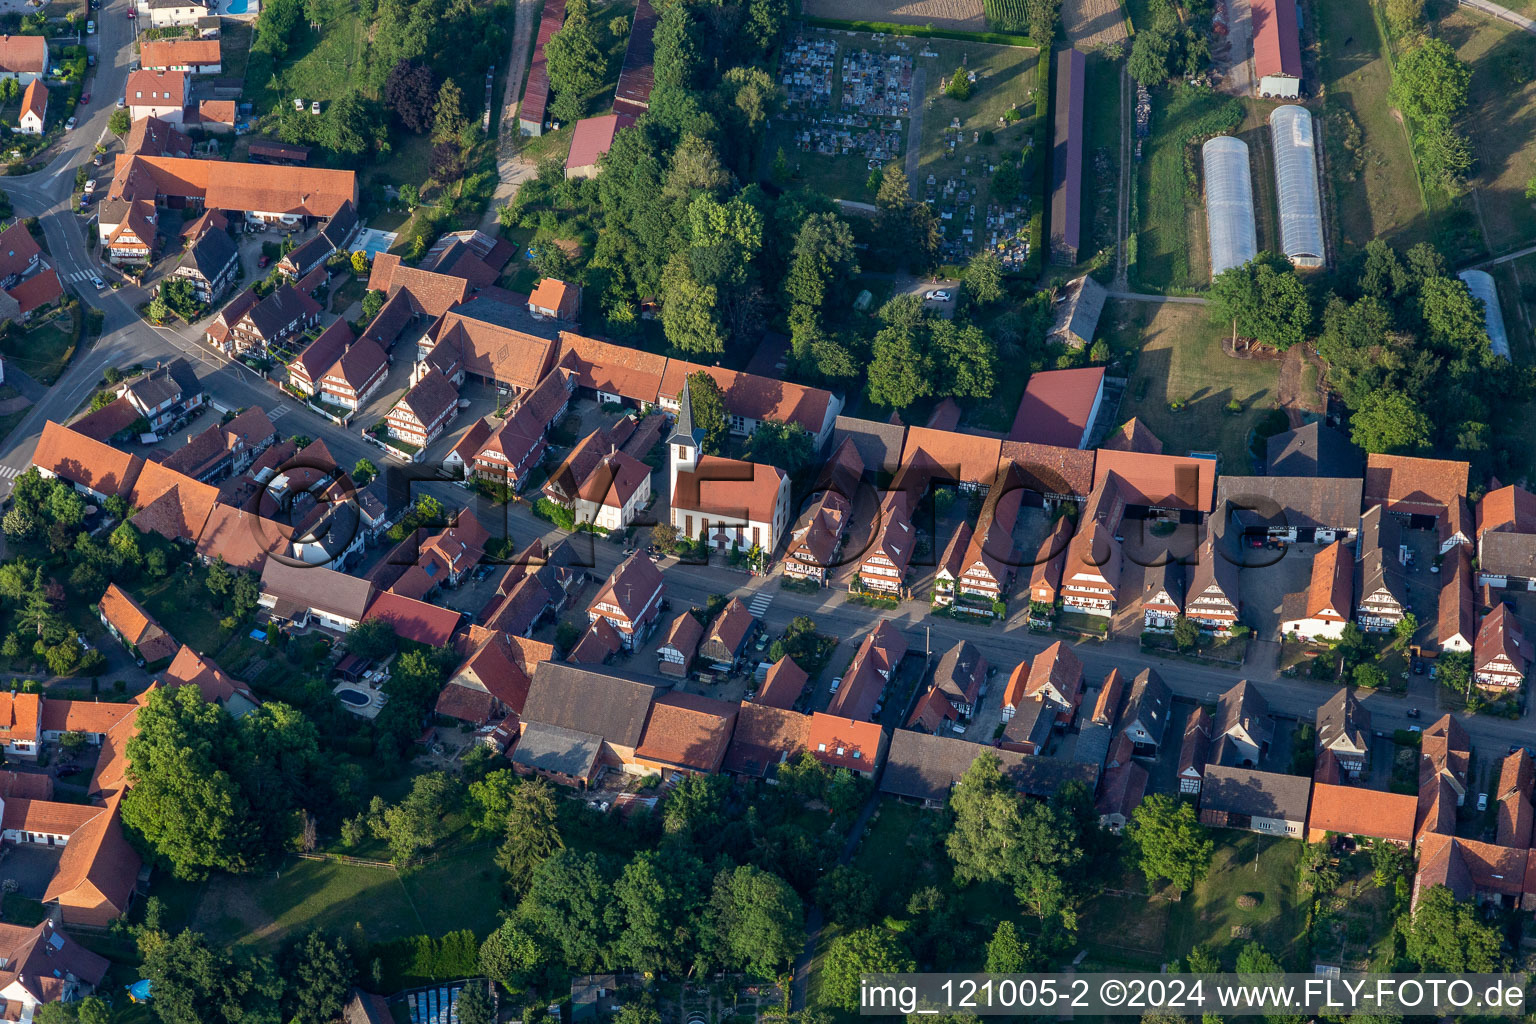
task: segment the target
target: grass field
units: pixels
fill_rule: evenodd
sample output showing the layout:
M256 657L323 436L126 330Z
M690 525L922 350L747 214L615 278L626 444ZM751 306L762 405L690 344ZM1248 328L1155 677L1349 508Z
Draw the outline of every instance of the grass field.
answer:
M316 31L305 22L294 29L294 43L281 63L265 52L249 52L242 98L254 104L257 117L270 113L276 105L289 103L296 98L302 98L306 104L316 100L326 104L352 91L363 69L367 30L357 12L351 5L336 5L335 16Z
M426 925L401 878L392 868L355 866L326 861L290 860L275 875L245 876L216 875L203 891L191 925L219 944L273 947L295 929L319 928L345 934L360 925L374 942L425 932ZM446 900L435 907L440 914L448 910Z
M1216 450L1222 454L1224 472L1243 473L1250 469L1245 438L1264 412L1273 407L1278 397L1279 365L1277 361L1242 360L1226 356L1221 347L1222 329L1209 321L1205 307L1171 303L1157 304L1112 300L1106 306L1099 329L1128 367L1129 386L1120 407L1119 423L1137 416L1161 438L1169 454ZM1242 414L1228 415L1224 407L1234 398L1243 404ZM1176 399L1187 403L1181 411L1171 411L1168 404Z
M923 197L927 176L934 175L940 192L948 179L964 180L976 187L977 237L985 228L985 207L991 195L983 183L996 161L1009 156L1021 162L1033 131L1033 102L1038 54L1037 50L943 39L889 38L877 41L868 33L834 33L840 59L849 48L908 55L914 57L914 87L919 72L925 81L917 172L912 181L913 195ZM794 181L836 197L867 202L875 198L867 186L872 171L866 159L860 155L833 156L797 151L793 139L798 122L774 120L766 133L761 167L771 168L778 150L783 149ZM978 77L969 100L954 100L943 93L939 83L963 64ZM834 73L830 111L841 110L841 71ZM999 119L1014 106L1025 116L1004 128ZM951 151L948 145L953 122L959 119L958 145ZM977 140L982 132L993 133L990 146ZM906 144L911 147L913 119L908 119ZM947 221L952 235L963 225ZM935 57L918 56L923 52L935 53Z
M1336 235L1346 253L1335 254L1336 259L1378 237L1402 249L1429 238L1432 232L1417 181L1408 138L1389 101L1390 71L1368 3L1328 4L1326 16L1320 16L1321 4L1313 3L1306 12L1320 33L1324 104L1323 131L1329 159L1329 189L1333 198ZM1345 141L1353 132L1350 126L1359 133L1358 159L1349 159Z
M1229 99L1218 94L1185 88L1159 91L1154 95L1152 136L1147 141L1138 174L1137 258L1132 273L1138 288L1151 291L1194 288L1208 283L1208 261L1202 202L1191 186L1186 170L1187 141L1193 124L1218 112Z
M1474 68L1463 127L1476 157L1476 173L1472 181L1489 252L1513 250L1536 240L1536 205L1524 197L1525 182L1536 174L1536 85L1531 70L1536 67L1536 37L1472 10L1454 9L1437 23L1438 34L1455 48L1459 57Z
M1297 902L1298 867L1303 846L1299 841L1273 838L1230 830L1217 830L1215 855L1209 875L1172 909L1166 954L1183 957L1195 943L1204 945L1219 957L1225 969L1232 969L1237 953L1250 940L1259 942L1289 970L1303 970L1306 949L1305 914ZM1257 898L1257 905L1251 909L1238 908L1237 899L1247 893Z
M74 352L80 332L78 308L74 311L59 313L40 326L25 330L17 330L0 343L0 352L19 369L43 385L52 385L63 372Z

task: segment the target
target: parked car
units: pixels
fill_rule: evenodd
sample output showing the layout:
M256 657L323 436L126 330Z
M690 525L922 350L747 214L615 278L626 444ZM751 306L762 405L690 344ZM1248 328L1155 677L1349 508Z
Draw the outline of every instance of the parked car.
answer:
M1411 719L1418 719L1421 715L1420 709L1416 707L1411 707L1406 711L1406 716Z
M838 690L842 681L841 676L833 679L832 683L831 683L829 692L835 694Z
M91 194L96 190L97 184L95 178L88 178L85 183L83 190L85 194Z
M88 54L88 66L93 68L96 64L96 54Z
M76 127L77 121L75 117L71 116L66 122L66 130L72 130Z
M268 266L271 261L270 257L264 254L258 259L258 267L261 268Z
M929 301L946 302L950 301L951 297L951 293L946 290L930 290L925 294L924 298Z
M136 19L137 15L134 7L130 6L127 11L127 19Z
M86 106L90 101L91 95L88 91L82 94L78 106Z
M1478 794L1477 809L1479 812L1486 811L1488 800L1488 795L1485 791Z
M96 28L94 20L88 20L86 24L86 33L89 35L95 33Z
M59 767L55 775L59 778L69 778L81 774L83 770L80 766L72 765Z

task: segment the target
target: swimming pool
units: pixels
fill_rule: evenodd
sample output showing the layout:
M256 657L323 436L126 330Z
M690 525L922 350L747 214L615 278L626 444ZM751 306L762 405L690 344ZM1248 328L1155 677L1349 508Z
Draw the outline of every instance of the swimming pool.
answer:
M229 0L226 7L226 11L231 14L245 14L248 10L248 0Z
M344 688L334 691L339 699L348 704L359 707L367 706L371 700L370 695L355 689Z

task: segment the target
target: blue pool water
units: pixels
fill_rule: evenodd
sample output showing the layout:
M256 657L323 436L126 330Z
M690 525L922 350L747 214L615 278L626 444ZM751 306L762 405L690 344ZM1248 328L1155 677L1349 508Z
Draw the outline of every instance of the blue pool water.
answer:
M360 707L365 706L371 701L369 695L354 689L342 689L335 692L340 700L346 703Z
M226 7L227 12L231 14L245 14L248 9L248 0L230 0Z

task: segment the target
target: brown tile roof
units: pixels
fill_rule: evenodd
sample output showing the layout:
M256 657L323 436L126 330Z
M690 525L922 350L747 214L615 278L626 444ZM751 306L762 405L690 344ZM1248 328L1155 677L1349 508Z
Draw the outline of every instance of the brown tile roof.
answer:
M125 141L125 152L132 155L155 156L175 156L188 157L191 153L191 139L169 122L157 117L145 116L135 120Z
M1091 718L1092 722L1104 725L1113 726L1117 720L1126 687L1125 675L1117 668L1109 672L1097 695Z
M370 339L364 338L345 349L323 376L342 382L359 393L387 367L387 358L381 348Z
M146 69L168 68L186 65L219 64L221 59L219 39L187 39L152 40L141 43L141 66Z
M1523 672L1528 668L1530 659L1524 637L1514 613L1501 601L1481 622L1474 645L1474 666L1480 668L1501 655L1507 657L1516 669Z
M436 648L446 645L451 638L462 616L454 610L390 593L376 595L363 620L381 619L389 623L400 638Z
M928 478L978 483L990 486L997 476L1002 443L999 439L950 431L931 430L923 427L908 427L902 455L903 477L912 471Z
M479 627L472 627L471 632L485 633L483 638L451 677L448 689L472 689L484 691L515 713L521 714L527 698L531 675L539 664L553 659L556 653L551 645Z
M754 703L787 710L792 708L800 696L808 679L808 675L791 657L785 656L771 666L760 689L754 699Z
M617 630L604 618L596 618L589 626L568 654L566 660L573 664L601 665L622 650L622 640Z
M1389 793L1346 786L1317 783L1313 786L1311 808L1308 824L1309 831L1322 831L1385 839L1405 843L1413 842L1419 800L1416 795Z
M47 68L48 59L47 40L45 36L31 35L0 35L0 71L11 73L21 73L42 74Z
M1100 450L1095 461L1094 480L1095 486L1113 472L1121 479L1120 492L1126 503L1184 510L1212 511L1214 504L1216 466L1214 460L1171 456L1160 456L1141 453Z
M811 722L811 716L763 703L743 701L737 713L737 720L722 766L725 771L756 777L766 776L774 766L796 759L808 747Z
M155 463L146 463L138 476L128 497L130 504L138 510L131 519L135 526L146 532L152 531L172 540L194 540L199 537L218 496L218 489Z
M676 617L669 628L662 645L674 648L684 655L685 659L691 659L704 635L704 627L691 611L685 611Z
M1083 689L1083 666L1074 651L1058 640L1036 656L1028 672L1023 673L1024 662L1015 669L1004 698L1004 705L1017 706L1023 700L1042 696L1048 685L1066 698L1075 709Z
M973 530L968 522L962 521L946 546L938 564L938 570L958 579L965 567L966 557L971 545Z
M1107 450L1159 455L1164 454L1164 444L1147 425L1138 418L1133 417L1106 438L1100 447Z
M658 397L672 401L678 400L684 380L697 371L707 372L720 386L724 406L731 414L761 421L768 420L801 425L814 436L819 434L826 423L833 396L827 391L747 373L672 359L668 362L659 386Z
M709 642L720 644L730 651L736 652L757 622L743 601L733 597L716 618L709 629Z
M560 315L568 315L574 311L574 307L579 291L575 285L553 278L547 277L541 279L529 295L529 305L542 309L553 309ZM579 133L581 124L586 122L578 122L577 130ZM573 136L572 150L576 149Z
M229 211L249 211L331 217L348 201L355 201L356 179L354 171L170 157L120 154L116 157L114 180L109 193L112 198L155 198L140 191L151 187L160 196L203 197L205 207Z
M1536 823L1536 813L1533 809L1533 802L1536 798L1536 769L1529 754L1522 748L1509 755L1502 761L1499 779L1494 794L1498 802L1497 815L1497 843L1501 846L1529 848L1531 844L1533 823Z
M555 363L575 372L577 386L609 394L615 394L638 402L655 403L668 367L664 356L561 331Z
M356 337L345 319L338 319L307 345L293 359L288 366L290 377L296 374L316 385L327 370L334 366L342 354Z
M884 738L882 727L874 722L849 719L826 713L817 712L812 715L807 738L807 746L819 760L836 767L845 767L855 770L872 772L876 769L882 742Z
M388 294L398 288L404 290L410 298L415 312L434 317L441 317L452 307L466 300L473 289L470 282L463 278L436 273L402 264L398 255L380 252L374 259L368 284L369 290L380 290Z
M1105 374L1103 366L1071 369L1039 371L1031 375L1019 405L1008 439L1076 449L1083 446L1084 435L1099 405Z
M66 480L106 495L126 495L140 472L144 460L91 439L53 421L47 421L33 455L33 464Z
M98 701L50 699L42 701L40 728L42 732L76 732L103 735L112 730L119 722L135 713L138 705L133 703L114 703ZM0 796L8 799L12 796L30 796L43 799L50 799L52 792L51 780L46 776L21 775L10 773L10 780L0 776L0 783L8 784L14 790L20 780L40 779L41 783L31 785L27 792L0 792Z
M98 805L87 805L21 798L11 798L4 801L3 815L0 819L0 828L42 834L71 836L88 822L106 812Z
M1001 460L1013 463L1019 483L1028 490L1043 494L1055 494L1087 497L1093 488L1096 451L1004 440L1001 446Z
M20 312L25 314L57 301L63 297L63 288L57 273L53 268L49 268L25 280L8 290L8 294L17 301Z
M1469 466L1468 462L1387 455L1371 454L1367 456L1364 489L1365 505L1382 504L1389 511L1417 514L1439 515L1467 493Z
M219 501L212 508L198 540L196 549L200 557L211 560L220 556L231 567L260 573L269 554L286 552L292 536L292 527Z
M1438 599L1435 640L1442 645L1457 636L1470 644L1476 638L1475 610L1472 585L1471 552L1466 546L1457 545L1448 554L1442 566L1442 585Z
M154 70L146 66L129 74L124 93L129 107L185 107L188 88L188 72L181 71Z
M133 425L140 417L138 410L125 398L118 398L97 410L86 414L70 424L70 429L93 440L106 443L115 435Z
M620 564L594 599L590 607L605 603L619 607L632 622L644 609L646 604L661 585L663 581L661 572L648 556L637 550Z
M111 583L98 601L98 608L110 624L129 645L138 648L140 656L148 663L174 656L179 645L133 598Z
M64 850L55 873L44 895L44 902L50 902L80 890L92 891L120 913L127 911L143 861L124 837L119 813L120 795L110 800L106 808L77 830Z
M41 248L22 222L17 220L0 233L0 279L25 273L41 255Z
M1486 493L1477 506L1477 540L1487 531L1507 531L1521 533L1536 532L1536 495L1515 484Z
M534 388L545 376L553 363L557 344L554 339L532 332L546 329L526 311L482 296L446 311L436 335L437 341L455 344L463 354L465 368L470 373L525 390ZM412 295L421 301L412 285Z
M292 601L301 607L324 610L360 622L371 601L373 586L368 581L320 566L297 567L288 565L276 559L268 559L262 571L262 591L279 599Z
M678 471L672 502L672 508L737 518L743 515L756 522L773 523L781 486L787 477L782 470L774 466L712 456L701 456L694 472Z
M137 708L147 702L149 693L158 686L151 682L150 688L136 697L132 710L104 735L97 763L93 768L88 791L94 797L107 797L122 790L126 783L126 775L129 765L126 749L128 741L137 734L136 715Z
M212 658L200 655L183 644L174 660L161 674L159 681L162 686L173 689L182 686L196 686L208 702L227 707L233 698L239 697L254 704L261 703L245 683L228 675Z
M1354 564L1353 555L1345 541L1338 541L1318 552L1313 561L1311 579L1307 594L1306 613L1311 617L1326 608L1347 619L1351 618L1353 611L1353 582Z
M652 707L650 719L636 752L638 758L709 773L719 770L737 718L738 706L712 698L681 692L675 692L657 698Z

